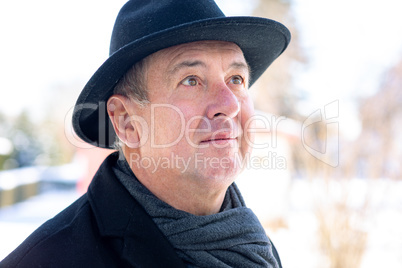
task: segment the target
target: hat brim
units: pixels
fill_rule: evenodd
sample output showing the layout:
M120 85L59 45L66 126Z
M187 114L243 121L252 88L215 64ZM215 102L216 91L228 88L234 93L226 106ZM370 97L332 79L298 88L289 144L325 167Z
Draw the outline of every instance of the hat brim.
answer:
M107 115L106 102L113 93L114 87L121 77L138 61L155 52L166 48L185 43L207 40L227 41L237 44L242 50L245 58L250 67L251 73L250 86L258 79L269 66L286 48L290 40L290 34L287 28L278 22L264 18L252 17L225 17L198 21L173 27L144 37L130 43L117 51L108 58L93 75L80 94L73 112L73 127L77 135L86 142L92 145L103 148L113 148L115 137L113 127Z

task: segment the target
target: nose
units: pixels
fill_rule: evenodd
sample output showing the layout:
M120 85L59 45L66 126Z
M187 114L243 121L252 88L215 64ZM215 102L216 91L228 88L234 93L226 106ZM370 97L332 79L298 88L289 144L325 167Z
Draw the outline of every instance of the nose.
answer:
M225 83L221 83L223 84L218 85L215 90L215 94L213 94L211 103L208 105L207 116L210 119L212 119L219 116L223 116L227 117L232 118L236 117L240 110L240 105L237 97Z

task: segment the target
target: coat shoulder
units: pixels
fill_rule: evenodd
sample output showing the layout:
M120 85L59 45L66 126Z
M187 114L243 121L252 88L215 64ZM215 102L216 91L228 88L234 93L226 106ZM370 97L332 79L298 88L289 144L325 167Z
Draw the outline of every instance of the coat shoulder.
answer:
M0 267L76 267L76 264L93 263L109 263L104 259L107 255L103 254L105 250L98 231L93 214L86 195L84 195L68 207L53 218L46 222L33 233L16 249L1 262Z

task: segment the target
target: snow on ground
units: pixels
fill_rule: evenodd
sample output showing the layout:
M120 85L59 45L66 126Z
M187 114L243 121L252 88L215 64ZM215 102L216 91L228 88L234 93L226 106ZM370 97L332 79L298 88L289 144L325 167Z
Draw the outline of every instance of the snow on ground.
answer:
M366 213L361 226L368 235L366 249L362 258L360 268L375 268L379 267L396 268L402 268L402 182L383 179L373 180L356 179L339 181L335 180L328 181L320 180L290 180L285 188L283 179L266 179L263 183L259 179L255 186L257 192L249 191L250 185L244 188L243 194L246 202L256 213L260 219L269 219L269 215L261 215L263 208L278 207L282 208L282 214L275 213L276 217L282 217L286 226L276 229L267 228L267 232L279 252L284 267L290 268L294 267L319 268L329 267L325 262L326 258L320 248L318 235L319 225L314 208L320 206L325 206L346 197L348 206L357 211L366 205ZM241 190L245 182L239 182L238 185ZM352 218L358 215L351 213ZM263 188L270 189L265 192ZM344 267L348 268L359 268L357 267ZM267 193L263 196L261 192ZM259 197L255 197L256 192ZM254 201L259 199L259 203ZM255 180L251 177L250 181Z
M52 190L31 198L23 202L7 207L0 209L0 261L4 258L21 243L37 228L43 223L54 216L79 197L79 194L73 189L69 189L67 190Z

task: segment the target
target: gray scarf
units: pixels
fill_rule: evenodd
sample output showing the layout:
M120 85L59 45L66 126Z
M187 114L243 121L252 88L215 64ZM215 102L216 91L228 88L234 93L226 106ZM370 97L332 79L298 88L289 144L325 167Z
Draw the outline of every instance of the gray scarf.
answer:
M220 213L204 216L197 216L174 208L160 200L138 181L125 160L119 160L113 172L130 193L145 209L162 232L172 244L180 258L190 267L280 267L273 255L271 243L264 230L254 213L245 206L243 199L236 185L232 184L228 189Z

